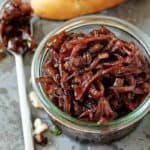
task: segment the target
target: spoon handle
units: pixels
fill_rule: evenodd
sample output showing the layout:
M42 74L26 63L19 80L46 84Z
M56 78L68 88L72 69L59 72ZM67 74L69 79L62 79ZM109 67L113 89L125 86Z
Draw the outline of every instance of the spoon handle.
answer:
M32 125L31 116L30 107L28 101L26 89L25 75L24 70L23 60L21 55L15 54L16 68L18 84L19 98L20 106L20 110L22 122L23 133L24 141L25 150L34 150L34 145L32 133Z

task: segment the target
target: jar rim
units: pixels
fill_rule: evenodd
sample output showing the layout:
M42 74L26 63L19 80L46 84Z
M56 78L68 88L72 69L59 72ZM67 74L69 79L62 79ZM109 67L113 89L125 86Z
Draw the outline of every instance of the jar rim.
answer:
M42 63L46 54L45 46L45 45L49 38L53 35L61 32L65 30L65 31L69 31L73 29L78 27L91 25L93 24L102 25L106 25L114 27L124 31L130 34L131 35L143 46L147 56L149 60L150 58L150 48L148 44L149 37L139 29L137 28L133 25L127 22L117 18L113 17L104 16L98 15L91 15L89 16L79 17L66 22L62 25L51 32L46 36L44 38L37 48L32 62L31 73L33 89L34 89L41 101L43 106L51 115L59 120L65 120L72 123L80 126L84 126L92 128L99 128L97 129L104 128L120 128L128 126L137 122L145 116L150 110L150 92L148 95L145 99L142 104L133 111L125 116L122 117L112 121L106 124L99 124L95 122L90 123L88 122L82 121L71 116L65 113L56 106L50 101L48 97L43 90L41 84L36 82L36 78L39 77L42 71Z

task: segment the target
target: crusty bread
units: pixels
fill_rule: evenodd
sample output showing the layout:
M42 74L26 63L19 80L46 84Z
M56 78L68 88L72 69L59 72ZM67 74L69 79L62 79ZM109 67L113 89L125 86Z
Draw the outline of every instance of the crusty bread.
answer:
M78 16L85 15L83 14L88 14L100 11L105 9L116 5L126 0L31 0L31 5L36 15L37 15L43 18L51 19L55 19L59 20L68 19Z

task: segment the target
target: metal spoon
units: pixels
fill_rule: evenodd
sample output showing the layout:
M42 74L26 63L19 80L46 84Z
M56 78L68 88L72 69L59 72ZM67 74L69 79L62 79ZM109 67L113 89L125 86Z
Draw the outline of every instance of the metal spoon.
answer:
M16 67L17 78L18 84L19 99L20 109L21 117L22 121L22 125L24 141L25 150L34 150L34 145L32 133L32 125L31 116L30 107L27 96L26 85L25 75L24 71L23 58L23 53L19 53L19 54L11 50L11 49L8 43L8 48L6 50L15 57ZM4 1L4 3L0 6L0 10L2 10L3 6L7 4L8 1ZM31 25L31 34L33 34L32 26L32 22Z
M18 85L19 98L20 110L22 122L22 126L23 132L24 142L25 150L34 150L33 138L32 133L32 125L31 116L30 107L28 101L26 89L26 85L25 76L24 70L23 59L21 54L18 54L9 49L7 51L11 53L15 58L16 65L16 69Z

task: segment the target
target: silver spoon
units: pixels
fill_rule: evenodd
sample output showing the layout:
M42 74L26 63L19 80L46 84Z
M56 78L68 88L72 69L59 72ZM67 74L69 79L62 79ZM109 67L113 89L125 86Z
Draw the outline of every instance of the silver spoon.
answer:
M30 107L27 96L26 86L26 82L24 68L22 55L20 54L18 54L9 49L7 51L12 54L15 58L16 68L17 77L18 85L19 99L20 109L22 124L23 133L24 141L25 150L34 150L34 145L32 131L32 125L31 116Z
M25 75L23 61L23 53L17 53L12 50L11 49L8 43L8 48L6 50L15 57L16 67L17 78L18 84L19 99L20 109L22 124L23 133L24 141L25 150L34 150L34 145L32 131L32 127L31 114L30 107L27 96L26 85ZM3 6L7 4L8 1L4 1L2 5L0 6L0 10L2 10ZM33 30L32 28L33 26L31 21L31 34L33 34Z

